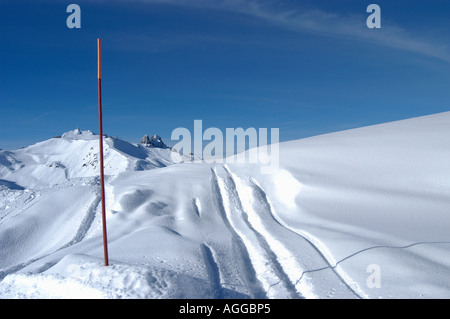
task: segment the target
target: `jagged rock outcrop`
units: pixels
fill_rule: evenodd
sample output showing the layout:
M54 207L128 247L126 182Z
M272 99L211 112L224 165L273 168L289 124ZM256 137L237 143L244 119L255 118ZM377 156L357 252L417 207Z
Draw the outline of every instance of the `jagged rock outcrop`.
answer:
M140 143L145 145L150 144L150 139L148 135L143 135L145 136L141 139Z
M145 145L146 146L153 146L159 148L164 148L164 149L168 148L162 140L162 139L158 134L157 136L156 134L151 137L147 136L149 135L144 135L144 137L142 138L140 143Z

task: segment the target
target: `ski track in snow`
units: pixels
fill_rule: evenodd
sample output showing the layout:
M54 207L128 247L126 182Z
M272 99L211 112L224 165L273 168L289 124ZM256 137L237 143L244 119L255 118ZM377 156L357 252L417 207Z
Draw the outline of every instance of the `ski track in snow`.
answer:
M266 292L262 286L256 272L248 250L248 247L236 228L227 216L226 200L222 194L220 181L216 173L216 169L211 168L212 193L216 198L217 207L220 214L225 225L231 234L233 240L234 254L236 257L236 262L241 273L242 280L243 280L253 298L260 299L268 298Z
M5 270L0 271L0 280L1 280L8 275L16 272L32 264L37 261L42 259L61 250L72 246L82 241L85 237L92 225L95 219L98 206L99 206L101 199L100 195L96 195L94 199L91 204L86 211L82 220L74 237L70 241L53 251L45 254L41 256L28 260L21 263L13 266ZM58 188L53 190L49 193L44 196L41 196L33 201L18 213L22 213L34 205L41 200L46 196L50 196L55 193L60 189ZM91 185L91 192L96 194L99 192L95 189L98 185L97 181L99 178L94 178L94 186ZM48 268L54 265L49 263L45 268L41 268L41 271L45 271L47 267ZM10 218L12 218L17 215L15 215Z
M231 227L233 231L244 244L247 251L256 274L256 278L260 281L268 298L304 298L301 292L297 289L290 279L284 268L280 263L281 258L277 254L272 248L267 239L267 234L261 234L252 224L249 220L248 214L244 209L234 180L227 168L222 167L214 170L213 179L218 186L219 191L226 221Z
M287 269L286 273L291 281L298 291L308 298L317 298L312 292L313 287L303 287L299 284L310 274L327 270L331 270L339 281L356 297L362 299L370 298L360 287L339 265L357 255L366 251L383 248L392 249L405 249L423 244L448 244L448 241L417 242L401 246L394 246L382 245L369 247L365 249L359 250L339 260L335 260L325 245L317 238L305 231L291 227L282 221L282 220L277 214L266 193L258 183L251 177L245 180L232 173L228 167L224 164L223 168L233 182L239 196L241 203L247 202L247 205L243 205L246 212L251 214L254 226L271 246L273 253L277 252L275 258ZM306 242L317 252L319 257L326 262L327 266L310 269L304 269L295 262L296 257L289 252L278 239L272 235L276 234L264 228L270 220L273 221L283 229L294 234Z
M268 298L317 298L313 291L314 289L308 282L307 274L328 270L333 272L332 280L341 282L346 290L358 298L368 298L353 280L339 267L338 262L334 262L325 249L323 249L318 240L304 232L290 227L281 221L274 210L265 192L253 178L243 179L232 173L229 167L225 165L212 170L213 180L217 185L223 207L224 215L233 231L243 243L250 256L255 257L251 260L256 276L265 289L265 293ZM282 232L288 232L295 235L301 244L305 243L317 253L317 257L325 262L327 266L311 269L304 269L297 261L303 256L296 256L274 235ZM266 261L260 259L265 257Z
M331 269L343 284L359 298L364 298L368 297L364 293L338 266L338 262L334 262L330 255L320 242L320 241L303 231L290 227L281 220L277 215L266 193L256 181L250 177L249 182L253 188L255 195L262 204L262 205L269 216L269 220L272 220L284 229L298 236L309 244L327 264L327 266L314 269L303 270L299 271L302 275L295 277L298 272L293 274L291 278L295 284L297 286L308 273L311 273ZM268 219L261 219L261 223L263 221L267 222Z
M223 289L221 283L221 277L219 267L214 256L213 250L210 246L205 243L204 242L201 246L202 253L211 286L212 298L219 299L223 299L224 295Z
M81 242L85 237L92 225L95 219L96 215L97 209L101 201L101 196L97 194L92 202L92 203L88 208L82 221L74 238L57 250L60 250L74 245L77 243Z

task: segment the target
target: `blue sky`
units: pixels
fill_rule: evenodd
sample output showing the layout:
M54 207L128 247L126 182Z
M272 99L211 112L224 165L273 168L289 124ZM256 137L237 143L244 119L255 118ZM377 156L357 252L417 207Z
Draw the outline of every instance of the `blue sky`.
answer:
M171 133L177 126L192 129L195 118L203 120L203 127L232 127L279 128L281 142L325 133L450 110L450 8L446 0L421 1L413 0L382 1L344 0L305 1L245 0L159 0L24 1L0 0L0 148L11 149L29 145L78 127L98 132L97 106L96 39L102 38L102 84L105 133L136 142L145 134L160 134L168 145ZM371 2L381 6L382 29L368 29L365 22L368 15L366 8ZM81 29L68 29L66 8L71 2L81 6Z

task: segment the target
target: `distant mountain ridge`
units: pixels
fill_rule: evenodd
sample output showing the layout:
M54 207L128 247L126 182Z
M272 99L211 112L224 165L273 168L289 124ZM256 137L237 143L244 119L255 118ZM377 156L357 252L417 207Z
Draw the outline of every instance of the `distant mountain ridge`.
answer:
M8 181L19 187L40 187L50 186L72 178L97 176L99 164L99 150L98 135L89 130L81 130L77 128L55 137L17 150L0 150L0 179ZM131 143L116 137L104 135L104 166L106 175L114 175L127 170L145 170L167 166L173 164L171 149L165 145L160 136L154 135L150 138L146 135L145 143Z

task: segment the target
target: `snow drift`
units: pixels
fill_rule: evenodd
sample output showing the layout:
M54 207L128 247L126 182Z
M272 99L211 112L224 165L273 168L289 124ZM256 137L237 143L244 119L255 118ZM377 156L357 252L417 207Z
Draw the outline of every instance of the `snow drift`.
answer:
M107 214L110 266L103 268L98 171L98 137L87 131L74 131L20 150L0 150L0 297L7 298L450 298L450 238L448 234L450 194L450 112L323 135L280 144L280 168L272 174L262 174L256 164L231 164L173 163L170 149L149 147L105 136L105 172L107 176Z

